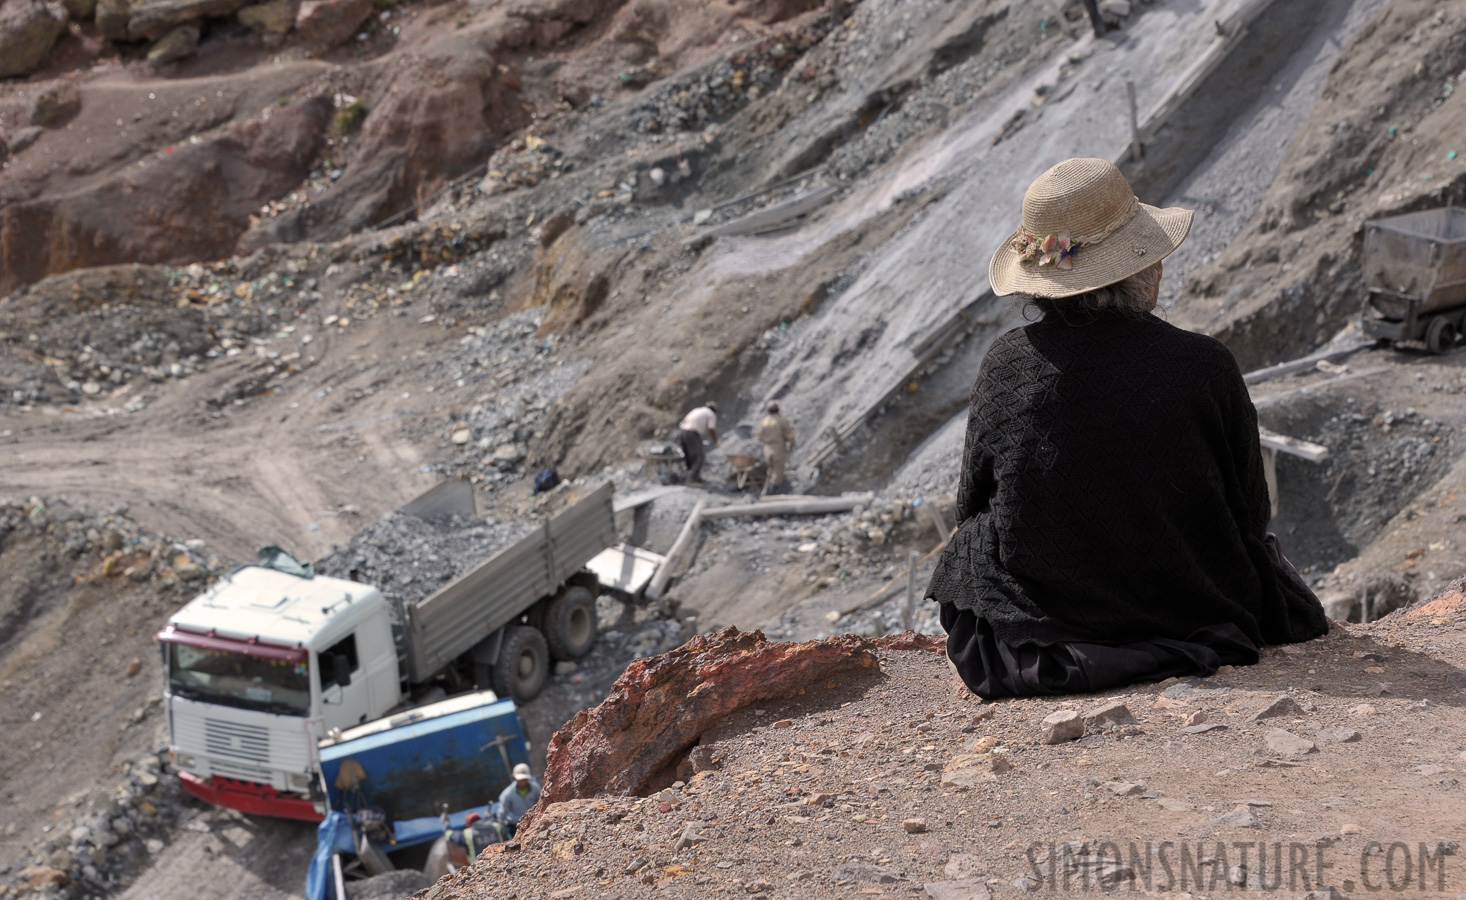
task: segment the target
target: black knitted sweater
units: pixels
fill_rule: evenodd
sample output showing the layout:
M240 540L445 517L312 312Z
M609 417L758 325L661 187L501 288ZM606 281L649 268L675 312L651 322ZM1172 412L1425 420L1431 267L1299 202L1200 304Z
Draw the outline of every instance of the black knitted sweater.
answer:
M1319 601L1295 578L1290 583L1263 544L1270 512L1255 411L1231 351L1210 337L1184 331L1156 318L1107 312L1051 316L998 337L981 365L972 393L958 499L959 530L941 555L926 596L977 613L1004 643L1123 642L1163 637L1181 640L1203 626L1234 623L1257 644L1303 641L1328 631Z

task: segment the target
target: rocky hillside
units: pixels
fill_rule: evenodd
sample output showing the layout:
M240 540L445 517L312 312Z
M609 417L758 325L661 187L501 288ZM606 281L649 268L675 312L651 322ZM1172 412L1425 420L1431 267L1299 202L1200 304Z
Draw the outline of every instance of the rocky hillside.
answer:
M612 699L561 737L637 783L551 783L560 802L519 846L438 891L463 896L537 874L565 896L725 890L795 896L927 891L934 896L1000 895L1034 873L1025 841L1048 841L1038 872L1118 873L1103 840L1251 835L1359 856L1373 837L1387 844L1450 840L1442 800L1462 745L1448 710L1459 667L1458 612L1395 617L1199 685L1152 686L1114 695L1134 718L1067 744L1042 744L1043 722L1062 702L973 706L922 639L874 643L892 630L939 631L927 608L904 609L910 562L919 588L950 517L966 395L986 347L1025 312L986 293L986 254L1011 232L1026 184L1058 158L1129 155L1128 81L1142 115L1159 106L1208 52L1231 50L1126 165L1144 199L1199 209L1193 237L1168 263L1164 316L1222 337L1248 369L1356 341L1362 221L1459 200L1466 0L1137 0L1104 3L1116 31L1094 39L1079 4L925 0L323 0L236 2L0 0L0 498L0 655L5 682L0 784L16 829L0 824L0 867L14 889L81 898L131 888L138 900L193 897L200 877L231 898L294 896L300 833L184 806L148 819L159 681L149 635L213 570L270 542L317 560L444 476L468 477L496 520L520 528L583 488L611 479L623 497L661 480L637 453L707 398L720 402L725 452L746 444L763 401L777 397L795 423L794 492L875 491L870 504L844 515L724 520L705 527L662 608L603 608L604 650L524 713L541 749L571 714L600 702L627 663L725 625L821 644L802 648L725 634L633 668ZM1465 569L1464 354L1375 349L1253 386L1265 426L1328 447L1323 463L1281 458L1276 531L1337 616L1366 620L1433 595ZM627 538L665 552L696 502L744 499L724 452L711 453L708 484L661 494L621 523ZM641 691L722 673L733 658L764 665L779 690L756 699L730 684L695 722L645 706ZM1287 692L1301 710L1274 724L1319 749L1292 759L1251 716ZM683 729L655 761L636 757L639 727L654 715ZM531 495L532 475L553 466L567 483L549 498ZM1377 789L1380 769L1414 804L1389 805ZM76 743L71 713L114 737Z

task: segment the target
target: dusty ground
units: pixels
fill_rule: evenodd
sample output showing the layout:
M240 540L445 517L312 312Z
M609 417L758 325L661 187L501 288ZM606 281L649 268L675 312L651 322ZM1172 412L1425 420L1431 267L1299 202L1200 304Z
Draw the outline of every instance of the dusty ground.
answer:
M967 336L933 362L830 461L802 465L851 411L879 397L937 323L982 292L978 258L1008 229L1024 184L1056 157L1078 153L1117 157L1126 143L1122 82L1140 72L1142 109L1204 48L1232 1L1136 3L1138 14L1105 42L1058 26L1042 4L865 1L856 5L736 4L713 16L660 18L661 3L624 4L560 44L505 52L531 113L472 124L486 172L434 193L464 160L400 142L402 121L464 88L454 75L415 105L415 77L456 40L489 40L498 6L457 28L457 5L397 7L401 35L374 25L369 40L319 63L288 47L279 66L242 36L219 37L218 54L148 74L126 52L81 71L83 113L6 162L0 205L73 193L135 168L149 189L169 183L167 152L324 97L336 111L354 91L371 100L359 132L331 118L299 181L234 224L227 244L252 227L251 256L206 266L143 267L140 292L102 290L88 273L32 287L0 303L0 497L64 496L105 511L123 503L144 532L201 539L221 559L243 560L271 541L312 559L447 474L472 478L497 516L535 517L528 477L549 464L576 479L614 478L623 493L649 484L633 453L710 395L722 401L727 435L769 396L783 397L800 433L796 486L880 490L879 508L950 496L965 395L989 339L1022 320L1011 304L977 310ZM1204 223L1172 274L1171 321L1223 335L1250 368L1327 342L1358 306L1358 225L1364 218L1458 199L1462 3L1358 0L1310 17L1305 4L1281 0L1256 33L1277 58L1263 79L1237 61L1181 113L1188 171L1157 179L1157 201L1199 206ZM1422 598L1462 571L1461 352L1440 359L1395 351L1364 354L1335 369L1264 383L1253 392L1269 427L1329 446L1330 463L1280 462L1283 546L1321 591L1354 598L1359 610ZM84 808L124 763L157 742L156 717L81 746L44 709L71 709L107 730L160 690L149 634L186 595L114 580L70 586L71 564L38 563L53 545L13 537L4 544L0 662L10 682L0 720L23 739L6 743L6 805L18 829L0 835L0 865L17 869L48 825ZM936 544L935 525L919 513L875 545L845 516L708 527L695 563L673 592L681 634L731 623L793 638L898 630L907 558ZM300 831L211 813L180 832L131 896L184 896L200 866L244 895L297 892L300 877L259 868L261 859L298 867ZM770 235L707 238L692 217L710 208L709 226L822 185L838 189L808 220ZM587 670L556 679L554 710L595 703L626 659L650 646L629 638ZM66 51L53 70L2 87L0 131L12 132L41 88L94 56ZM655 502L645 544L664 551L692 503L691 492ZM353 216L409 206L423 198L422 221L340 240ZM417 155L394 186L382 187L366 164L383 149ZM626 636L656 616L605 609ZM983 873L1009 883L1022 869L994 855ZM753 80L772 71L760 92L727 90L737 69ZM532 729L547 736L564 716L530 711ZM803 179L723 208L719 205L802 172ZM320 239L254 249L290 235ZM736 493L715 479L716 500Z
M1450 897L1466 891L1459 816L1466 744L1460 708L1466 676L1466 608L1459 592L1430 607L1367 626L1336 626L1331 635L1304 645L1271 649L1257 666L1224 670L1213 678L1139 686L1092 697L982 702L964 691L938 655L916 651L887 653L878 674L852 678L819 696L743 709L701 739L718 766L648 797L590 797L552 806L527 839L434 887L429 898L765 895L777 897L922 896L971 898L1054 890L1068 896L1115 887L1160 896L1218 896L1246 885L1292 897L1329 886L1353 897L1391 887ZM1043 743L1041 720L1056 711L1088 712L1110 702L1124 703L1134 722L1097 723L1081 741ZM1269 748L1279 729L1303 739L1292 752ZM1290 699L1283 714L1256 720L1280 695ZM1196 720L1213 727L1182 731Z

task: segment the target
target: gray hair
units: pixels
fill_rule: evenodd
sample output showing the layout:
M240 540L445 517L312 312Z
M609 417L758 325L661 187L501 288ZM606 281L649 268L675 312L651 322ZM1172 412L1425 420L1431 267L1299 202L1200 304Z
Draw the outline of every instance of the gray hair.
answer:
M1162 274L1161 263L1157 262L1143 270L1120 281L1074 296L1062 298L1031 297L1028 304L1045 316L1075 312L1092 312L1112 310L1131 316L1142 316L1152 309L1152 295L1159 283Z

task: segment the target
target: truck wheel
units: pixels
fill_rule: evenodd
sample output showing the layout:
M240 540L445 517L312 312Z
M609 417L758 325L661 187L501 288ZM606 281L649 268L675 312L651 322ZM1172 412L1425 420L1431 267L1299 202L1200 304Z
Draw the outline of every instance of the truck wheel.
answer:
M499 658L493 673L493 686L499 697L511 697L517 703L526 703L538 695L543 687L548 674L549 656L545 638L540 632L527 626L516 625L507 630L501 646Z
M1430 353L1437 355L1443 354L1452 348L1456 342L1458 335L1456 327L1446 318L1438 315L1431 320L1427 328L1425 336L1425 344Z
M543 631L552 657L558 660L577 660L588 654L595 642L597 636L595 598L591 591L581 586L571 586L551 601L546 609L543 624Z

